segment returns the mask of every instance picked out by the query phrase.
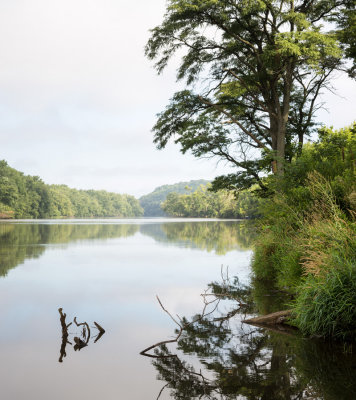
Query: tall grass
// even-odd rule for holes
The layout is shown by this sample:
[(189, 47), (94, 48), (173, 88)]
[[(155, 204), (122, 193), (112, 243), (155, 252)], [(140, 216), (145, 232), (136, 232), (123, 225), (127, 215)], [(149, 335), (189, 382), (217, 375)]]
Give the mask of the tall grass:
[(343, 262), (343, 268), (335, 268), (330, 270), (327, 274), (320, 276), (308, 275), (300, 287), (294, 305), (295, 324), (301, 329), (304, 334), (343, 339), (356, 339), (356, 268), (355, 263), (349, 262)]
[(271, 204), (257, 243), (253, 264), (253, 271), (257, 279), (271, 279), (280, 287), (294, 294), (293, 308), (295, 318), (294, 322), (305, 334), (356, 340), (356, 227), (353, 210), (349, 210), (347, 216), (339, 207), (330, 184), (317, 172), (308, 175), (307, 188), (310, 200), (307, 207), (302, 210), (293, 206), (293, 199), (281, 197)]

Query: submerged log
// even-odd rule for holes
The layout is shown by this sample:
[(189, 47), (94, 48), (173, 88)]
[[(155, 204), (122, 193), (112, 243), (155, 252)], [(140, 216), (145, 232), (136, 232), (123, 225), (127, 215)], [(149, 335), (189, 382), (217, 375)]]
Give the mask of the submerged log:
[(284, 325), (282, 324), (288, 325), (288, 320), (289, 320), (291, 316), (292, 310), (282, 310), (284, 311), (280, 311), (261, 316), (245, 320), (243, 322), (248, 324), (255, 325)]

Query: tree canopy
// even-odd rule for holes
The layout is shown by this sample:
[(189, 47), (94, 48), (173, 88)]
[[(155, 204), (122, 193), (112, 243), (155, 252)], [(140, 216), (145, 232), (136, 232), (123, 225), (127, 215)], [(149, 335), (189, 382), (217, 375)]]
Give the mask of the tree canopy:
[(139, 198), (140, 204), (143, 208), (145, 217), (153, 217), (164, 216), (166, 215), (165, 211), (161, 208), (161, 204), (166, 200), (168, 194), (173, 192), (181, 194), (187, 194), (196, 191), (200, 186), (209, 183), (205, 180), (192, 180), (187, 182), (181, 182), (169, 185), (163, 185), (156, 188), (150, 193)]
[(195, 192), (188, 194), (179, 194), (175, 192), (169, 193), (166, 199), (161, 205), (162, 209), (170, 216), (181, 217), (216, 218), (253, 218), (258, 216), (258, 207), (259, 201), (257, 197), (247, 190), (243, 191), (236, 197), (233, 192), (225, 189), (214, 192), (210, 191), (211, 184), (207, 185), (201, 185)]
[(4, 160), (0, 162), (0, 218), (44, 218), (67, 217), (133, 217), (142, 216), (143, 210), (138, 201), (132, 195), (112, 193), (101, 190), (79, 190), (70, 188), (64, 185), (47, 185), (38, 176), (26, 176), (23, 173), (12, 168)]
[[(301, 154), (305, 137), (311, 133), (315, 125), (314, 116), (319, 106), (318, 98), (322, 90), (329, 87), (329, 81), (333, 71), (345, 68), (345, 59), (353, 57), (354, 1), (321, 0), (169, 0), (163, 22), (152, 30), (152, 34), (146, 46), (146, 54), (149, 59), (156, 60), (156, 68), (159, 73), (163, 71), (172, 57), (176, 54), (181, 57), (176, 77), (186, 82), (186, 89), (175, 93), (166, 109), (158, 115), (158, 119), (154, 127), (154, 141), (159, 148), (164, 148), (171, 138), (179, 144), (183, 153), (190, 151), (197, 157), (216, 157), (236, 167), (236, 173), (217, 178), (213, 183), (213, 188), (247, 188), (256, 183), (266, 190), (261, 176), (271, 170), (278, 175), (283, 175), (286, 163)], [(338, 32), (333, 21), (342, 15)]]

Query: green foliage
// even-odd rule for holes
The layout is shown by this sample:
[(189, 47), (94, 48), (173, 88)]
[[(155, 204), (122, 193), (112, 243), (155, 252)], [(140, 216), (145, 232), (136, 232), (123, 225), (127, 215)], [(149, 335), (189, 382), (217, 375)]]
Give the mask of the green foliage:
[(0, 202), (0, 219), (9, 219), (14, 217), (14, 211), (8, 206)]
[(179, 194), (174, 192), (169, 194), (161, 206), (168, 215), (178, 217), (219, 218), (255, 218), (258, 214), (258, 199), (249, 191), (244, 191), (240, 193), (236, 199), (234, 192), (226, 190), (221, 190), (214, 192), (211, 191), (211, 184), (203, 186), (202, 184), (195, 192), (188, 194)]
[[(146, 54), (148, 58), (156, 61), (156, 70), (161, 73), (172, 57), (178, 53), (181, 57), (177, 72), (178, 79), (186, 81), (187, 88), (174, 94), (169, 105), (159, 114), (154, 129), (154, 141), (158, 148), (164, 148), (171, 139), (180, 146), (183, 153), (189, 151), (196, 157), (216, 157), (230, 164), (236, 172), (213, 182), (213, 187), (245, 189), (257, 183), (265, 192), (264, 178), (271, 169), (271, 162), (273, 172), (282, 175), (285, 165), (301, 154), (304, 140), (314, 129), (315, 123), (313, 119), (321, 90), (329, 85), (330, 74), (336, 69), (342, 68), (350, 47), (340, 46), (340, 37), (330, 22), (335, 16), (345, 15), (346, 20), (341, 31), (346, 32), (350, 24), (351, 1), (342, 2), (334, 0), (293, 1), (241, 0), (230, 2), (219, 0), (168, 0), (166, 13), (161, 24), (152, 30), (152, 34), (146, 46)], [(353, 37), (350, 33), (345, 33), (349, 39)]]
[(356, 257), (351, 261), (347, 262), (343, 262), (342, 266), (336, 266), (328, 271), (325, 276), (320, 276), (308, 275), (299, 288), (299, 294), (296, 299), (294, 309), (296, 325), (301, 329), (304, 334), (355, 340), (356, 336)]
[(271, 184), (280, 192), (274, 196), (264, 200), (261, 208), (264, 215), (254, 257), (253, 268), (256, 279), (272, 279), (279, 288), (286, 289), (296, 297), (293, 304), (295, 312), (295, 324), (306, 334), (310, 334), (352, 339), (356, 338), (355, 286), (356, 282), (356, 224), (354, 218), (356, 209), (354, 200), (355, 184), (356, 124), (348, 128), (337, 130), (322, 128), (319, 132), (319, 139), (317, 143), (308, 145), (300, 158), (291, 164), (283, 179), (274, 180)]
[(152, 192), (144, 196), (139, 199), (140, 204), (144, 210), (144, 217), (149, 217), (166, 216), (165, 212), (162, 210), (161, 205), (166, 199), (168, 194), (174, 192), (180, 194), (184, 194), (193, 192), (198, 189), (201, 185), (205, 185), (209, 182), (205, 180), (193, 180), (188, 182), (182, 182), (171, 185), (165, 185), (158, 187)]
[(263, 212), (265, 216), (262, 228), (255, 244), (255, 250), (253, 258), (253, 270), (257, 279), (270, 280), (274, 280), (279, 288), (287, 289), (295, 293), (296, 287), (299, 283), (302, 271), (300, 263), (301, 250), (298, 245), (300, 239), (297, 233), (299, 228), (302, 226), (302, 221), (297, 214), (293, 213), (286, 199), (276, 199), (273, 203), (270, 198), (264, 205)]
[(27, 176), (20, 172), (12, 168), (4, 161), (0, 161), (0, 215), (5, 218), (47, 218), (70, 217), (135, 217), (143, 215), (143, 211), (138, 201), (133, 196), (106, 192), (107, 191), (81, 190), (71, 189), (64, 185), (46, 185), (39, 177)]
[(354, 78), (356, 77), (356, 0), (345, 0), (344, 2), (346, 7), (343, 12), (339, 13), (334, 16), (333, 21), (337, 23), (338, 27), (337, 36), (344, 48), (345, 53), (346, 57), (350, 59), (352, 63), (348, 70), (350, 76)]

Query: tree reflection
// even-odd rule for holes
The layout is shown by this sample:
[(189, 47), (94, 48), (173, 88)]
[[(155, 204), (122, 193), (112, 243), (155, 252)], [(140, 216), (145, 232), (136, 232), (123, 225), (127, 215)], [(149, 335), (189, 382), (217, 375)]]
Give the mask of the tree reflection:
[(149, 225), (142, 225), (140, 230), (142, 233), (152, 237), (159, 242), (179, 244), (189, 248), (196, 248), (208, 251), (214, 251), (218, 254), (222, 255), (233, 250), (246, 250), (251, 248), (252, 243), (253, 231), (251, 223), (234, 221), (195, 221), (193, 222), (170, 222), (155, 226)]
[(25, 259), (40, 257), (45, 250), (44, 244), (65, 244), (73, 241), (95, 239), (106, 239), (131, 236), (138, 232), (140, 226), (131, 224), (69, 224), (41, 224), (33, 223), (27, 224), (10, 224), (0, 224), (0, 276), (6, 276), (8, 271), (25, 261)]
[(35, 223), (0, 223), (0, 276), (6, 276), (9, 270), (24, 262), (26, 259), (39, 257), (44, 253), (46, 244), (66, 244), (74, 241), (99, 239), (101, 240), (132, 236), (139, 232), (151, 237), (160, 242), (169, 243), (179, 246), (194, 248), (210, 251), (214, 250), (218, 254), (224, 254), (229, 251), (249, 248), (251, 239), (251, 230), (246, 223), (241, 223), (234, 221), (209, 221), (204, 222), (186, 222), (155, 224), (97, 224), (55, 223), (51, 224)]
[(339, 345), (313, 339), (302, 338), (294, 331), (286, 329), (283, 334), (243, 324), (242, 320), (256, 311), (252, 299), (253, 289), (241, 286), (236, 279), (228, 288), (225, 283), (222, 287), (215, 283), (209, 287), (213, 290), (208, 294), (217, 294), (219, 305), (212, 314), (207, 312), (189, 319), (182, 318), (180, 322), (183, 328), (175, 346), (163, 344), (155, 348), (153, 365), (158, 372), (158, 378), (166, 383), (164, 390), (170, 390), (172, 399), (215, 399), (290, 400), (300, 399), (351, 400), (356, 392), (356, 362), (355, 355), (346, 353)]

